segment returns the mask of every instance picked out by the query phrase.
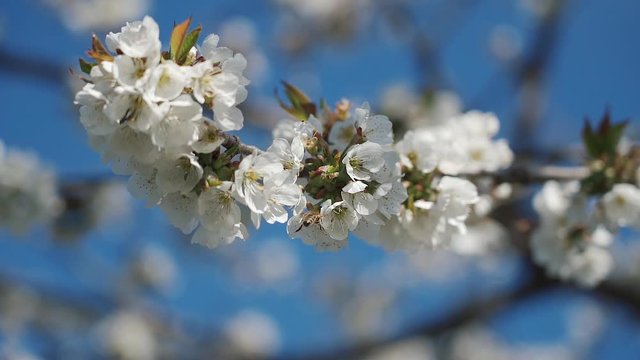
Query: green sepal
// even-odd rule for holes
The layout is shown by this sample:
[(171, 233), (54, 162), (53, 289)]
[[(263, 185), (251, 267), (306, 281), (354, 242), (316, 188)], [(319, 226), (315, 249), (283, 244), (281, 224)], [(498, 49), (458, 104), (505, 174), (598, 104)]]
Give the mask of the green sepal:
[(279, 96), (276, 89), (275, 93), (277, 100), (282, 109), (283, 109), (297, 119), (302, 121), (306, 121), (310, 115), (316, 115), (317, 107), (306, 94), (294, 86), (284, 81), (282, 81), (286, 96), (290, 103), (290, 105), (285, 104), (283, 100)]
[(90, 73), (92, 68), (98, 64), (88, 62), (81, 58), (79, 58), (79, 65), (82, 72), (89, 75)]

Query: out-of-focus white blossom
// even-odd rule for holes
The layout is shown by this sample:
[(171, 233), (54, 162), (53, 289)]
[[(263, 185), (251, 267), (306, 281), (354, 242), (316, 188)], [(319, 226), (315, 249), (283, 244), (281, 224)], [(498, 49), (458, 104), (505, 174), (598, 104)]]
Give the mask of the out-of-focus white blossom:
[(489, 40), (489, 47), (493, 55), (501, 61), (511, 61), (517, 58), (521, 54), (523, 47), (521, 36), (517, 29), (509, 25), (497, 25), (491, 32)]
[(135, 275), (145, 284), (162, 291), (169, 291), (174, 287), (177, 275), (177, 270), (175, 262), (171, 255), (165, 250), (161, 248), (153, 246), (145, 246), (142, 250), (134, 266)]
[(269, 69), (269, 61), (260, 46), (256, 27), (253, 21), (248, 18), (240, 17), (235, 17), (225, 21), (220, 28), (220, 36), (226, 46), (245, 55), (247, 59), (247, 66), (246, 73), (253, 83), (260, 83), (267, 77)]
[(143, 314), (133, 311), (123, 310), (108, 317), (98, 324), (97, 333), (98, 338), (103, 350), (109, 355), (120, 359), (129, 360), (151, 360), (157, 358), (158, 344), (152, 328), (150, 324)]
[(407, 222), (406, 227), (413, 243), (419, 246), (436, 247), (448, 245), (455, 234), (466, 234), (466, 226), (465, 222), (470, 212), (470, 206), (478, 200), (477, 190), (473, 184), (467, 180), (446, 176), (441, 179), (436, 187), (438, 194), (436, 200), (431, 202), (423, 201), (416, 202), (416, 217)]
[(273, 319), (263, 313), (253, 310), (244, 310), (236, 315), (227, 322), (224, 329), (224, 333), (235, 356), (239, 356), (251, 358), (260, 358), (272, 355), (279, 349), (281, 341), (279, 328)]
[(58, 194), (56, 179), (54, 173), (44, 165), (40, 163), (39, 159), (33, 154), (5, 147), (0, 139), (0, 228), (4, 228), (16, 234), (22, 234), (38, 223), (45, 223), (53, 219), (62, 209), (62, 202)]
[(443, 90), (434, 92), (421, 96), (405, 85), (400, 84), (388, 87), (383, 93), (381, 97), (381, 105), (383, 112), (404, 125), (410, 130), (418, 129), (424, 126), (429, 126), (440, 125), (445, 123), (462, 112), (462, 104), (461, 100), (455, 93)]
[(590, 214), (585, 195), (580, 193), (579, 184), (575, 182), (563, 184), (553, 181), (548, 181), (534, 198), (534, 207), (540, 216), (541, 222), (532, 237), (531, 244), (534, 260), (548, 271), (547, 272), (564, 280), (572, 280), (583, 286), (590, 287), (595, 285), (605, 279), (613, 267), (613, 259), (608, 250), (604, 248), (612, 241), (613, 235), (600, 218), (597, 212)]
[(611, 190), (603, 196), (602, 201), (605, 213), (608, 220), (613, 224), (617, 226), (630, 226), (640, 228), (640, 189), (634, 185), (630, 184), (615, 184)]
[(415, 167), (424, 172), (430, 172), (434, 166), (446, 174), (455, 175), (459, 173), (473, 174), (485, 171), (491, 172), (508, 167), (513, 159), (513, 155), (505, 139), (492, 140), (499, 128), (498, 120), (493, 114), (472, 111), (456, 117), (445, 123), (433, 126), (429, 126), (413, 131), (409, 131), (396, 147), (403, 160), (403, 165), (410, 167)]
[(503, 341), (489, 331), (478, 326), (474, 326), (457, 332), (451, 341), (449, 347), (448, 358), (455, 360), (477, 359), (478, 360), (506, 360), (515, 359), (538, 360), (573, 360), (577, 359), (569, 348), (565, 346), (552, 344), (530, 345), (511, 345)]
[(66, 26), (72, 30), (76, 31), (99, 30), (109, 30), (120, 25), (123, 22), (134, 18), (138, 18), (148, 11), (151, 0), (46, 0), (46, 2), (55, 7), (60, 13)]
[(438, 358), (433, 345), (427, 340), (419, 338), (414, 339), (404, 340), (386, 347), (365, 358), (367, 360), (434, 360)]

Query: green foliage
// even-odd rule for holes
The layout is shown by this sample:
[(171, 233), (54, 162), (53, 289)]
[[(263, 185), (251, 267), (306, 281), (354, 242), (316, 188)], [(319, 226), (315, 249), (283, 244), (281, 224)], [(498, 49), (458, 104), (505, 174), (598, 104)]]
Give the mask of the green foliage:
[(310, 115), (316, 115), (317, 107), (315, 103), (311, 101), (309, 97), (303, 92), (294, 86), (286, 82), (282, 81), (285, 91), (286, 96), (290, 103), (290, 105), (285, 104), (276, 91), (276, 97), (282, 109), (286, 111), (294, 117), (302, 121), (306, 121)]
[(614, 124), (611, 119), (608, 109), (603, 116), (596, 130), (592, 127), (588, 119), (585, 120), (585, 125), (582, 132), (583, 141), (588, 154), (591, 158), (604, 160), (614, 158), (616, 154), (617, 148), (625, 129), (628, 124), (628, 121), (624, 121)]
[(610, 190), (614, 184), (624, 181), (623, 176), (625, 165), (628, 161), (625, 157), (618, 154), (618, 146), (626, 128), (628, 121), (613, 123), (608, 109), (603, 115), (599, 123), (596, 128), (592, 127), (588, 119), (586, 120), (582, 133), (583, 142), (587, 153), (590, 159), (590, 166), (591, 172), (589, 176), (582, 180), (582, 187), (585, 192), (589, 194), (603, 194)]
[(90, 74), (91, 70), (91, 69), (97, 64), (88, 62), (81, 58), (79, 58), (79, 65), (82, 72), (86, 74)]
[(202, 29), (200, 25), (190, 32), (188, 31), (192, 21), (191, 17), (181, 23), (174, 25), (170, 40), (170, 50), (169, 54), (171, 59), (178, 65), (183, 65), (187, 59), (188, 54), (192, 47), (196, 45)]

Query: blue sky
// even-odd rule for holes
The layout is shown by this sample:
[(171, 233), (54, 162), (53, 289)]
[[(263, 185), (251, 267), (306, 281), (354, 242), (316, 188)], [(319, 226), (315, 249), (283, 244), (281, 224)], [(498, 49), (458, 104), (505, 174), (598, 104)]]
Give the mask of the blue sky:
[[(89, 275), (77, 275), (92, 267), (82, 257), (99, 257), (113, 270), (124, 260), (119, 250), (123, 242), (134, 242), (136, 247), (152, 241), (176, 255), (183, 284), (179, 295), (169, 298), (153, 298), (153, 302), (195, 322), (200, 321), (214, 327), (242, 308), (257, 308), (272, 315), (281, 327), (284, 341), (283, 352), (339, 345), (343, 339), (333, 312), (318, 301), (310, 301), (300, 285), (286, 292), (255, 289), (236, 282), (207, 249), (188, 250), (157, 209), (145, 209), (137, 202), (131, 219), (122, 224), (90, 234), (81, 243), (66, 247), (51, 244), (45, 231), (34, 232), (25, 243), (12, 241), (9, 235), (0, 234), (0, 272), (30, 283), (74, 292), (92, 302), (90, 293), (109, 290)], [(577, 140), (584, 116), (598, 118), (608, 105), (615, 118), (640, 118), (640, 49), (638, 45), (640, 1), (572, 0), (559, 30), (559, 39), (545, 77), (546, 108), (536, 134), (540, 146), (551, 147)], [(375, 104), (384, 88), (397, 82), (417, 86), (416, 69), (406, 43), (390, 37), (384, 27), (372, 23), (355, 35), (355, 40), (347, 44), (322, 44), (296, 61), (286, 57), (275, 43), (278, 15), (266, 1), (154, 1), (150, 14), (160, 23), (162, 39), (167, 39), (172, 23), (192, 15), (195, 23), (202, 23), (205, 33), (218, 31), (221, 23), (232, 17), (246, 17), (256, 23), (259, 43), (269, 59), (269, 72), (263, 82), (249, 86), (250, 97), (270, 96), (280, 80), (300, 79), (312, 73), (310, 94), (334, 102), (343, 97)], [(56, 85), (1, 71), (0, 92), (0, 137), (7, 145), (32, 150), (64, 176), (104, 174), (108, 169), (89, 147), (72, 104), (72, 95), (64, 84)], [(441, 46), (440, 60), (452, 90), (458, 91), (464, 102), (498, 114), (503, 124), (503, 135), (511, 136), (518, 97), (486, 45), (492, 29), (498, 24), (511, 26), (521, 37), (525, 53), (535, 24), (533, 17), (523, 11), (519, 1), (480, 0), (460, 22), (449, 27), (451, 34)], [(0, 45), (3, 50), (72, 68), (89, 44), (89, 34), (68, 32), (55, 13), (35, 0), (5, 1), (0, 4)], [(408, 291), (390, 326), (390, 331), (424, 318), (435, 318), (463, 299), (506, 286), (518, 279), (517, 267), (507, 262), (503, 279), (473, 269), (456, 283), (428, 284)], [(560, 320), (570, 304), (586, 300), (584, 296), (563, 290), (516, 305), (488, 322), (498, 333), (514, 343), (563, 341), (565, 334)], [(388, 254), (355, 240), (340, 254), (320, 254), (296, 242), (292, 244), (301, 262), (305, 281), (313, 273), (330, 271), (361, 272), (397, 254)], [(628, 333), (638, 332), (638, 324), (633, 324), (619, 307), (608, 304), (605, 309), (613, 322), (592, 358), (632, 359), (640, 352), (640, 341)], [(234, 245), (239, 253), (254, 251), (263, 240), (287, 241), (283, 226), (270, 226), (253, 233), (251, 241)], [(243, 138), (263, 146), (269, 143), (269, 132), (250, 125), (242, 133)], [(415, 7), (428, 19), (429, 0)], [(426, 20), (420, 25), (429, 30), (431, 24)], [(202, 253), (195, 262), (191, 252)]]

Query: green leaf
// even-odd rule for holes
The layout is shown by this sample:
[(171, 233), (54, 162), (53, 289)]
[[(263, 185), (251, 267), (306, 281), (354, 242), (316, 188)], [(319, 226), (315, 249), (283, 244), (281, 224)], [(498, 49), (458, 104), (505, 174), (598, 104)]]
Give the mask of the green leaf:
[(611, 126), (606, 136), (606, 142), (607, 148), (611, 154), (615, 154), (618, 146), (620, 142), (628, 124), (628, 121), (624, 121), (622, 122)]
[(192, 21), (191, 16), (187, 19), (179, 24), (174, 25), (173, 31), (172, 31), (170, 39), (170, 51), (171, 59), (176, 61), (178, 53), (182, 47), (184, 41)]
[(290, 103), (290, 105), (285, 104), (279, 96), (276, 89), (276, 97), (281, 107), (290, 114), (301, 121), (306, 121), (310, 115), (316, 115), (317, 108), (316, 104), (312, 102), (310, 98), (300, 90), (294, 86), (284, 81), (281, 81), (285, 89), (285, 93)]
[(591, 126), (588, 120), (585, 118), (585, 124), (582, 133), (583, 142), (589, 156), (593, 158), (597, 158), (600, 152), (598, 143), (597, 139), (594, 134)]
[(90, 74), (91, 70), (96, 64), (94, 63), (90, 63), (81, 58), (80, 57), (79, 62), (80, 68), (82, 72), (86, 74)]
[(202, 30), (202, 28), (200, 25), (192, 31), (187, 35), (182, 43), (181, 47), (177, 54), (175, 59), (176, 63), (180, 65), (184, 64), (191, 49), (197, 42), (199, 37)]
[(595, 131), (587, 119), (585, 119), (585, 124), (582, 132), (583, 142), (589, 156), (594, 159), (599, 159), (610, 160), (614, 159), (617, 153), (617, 148), (626, 128), (628, 121), (624, 121), (617, 123), (612, 122), (608, 109), (603, 115)]

